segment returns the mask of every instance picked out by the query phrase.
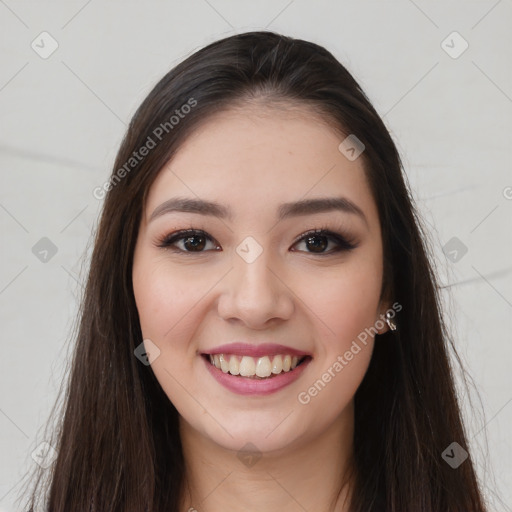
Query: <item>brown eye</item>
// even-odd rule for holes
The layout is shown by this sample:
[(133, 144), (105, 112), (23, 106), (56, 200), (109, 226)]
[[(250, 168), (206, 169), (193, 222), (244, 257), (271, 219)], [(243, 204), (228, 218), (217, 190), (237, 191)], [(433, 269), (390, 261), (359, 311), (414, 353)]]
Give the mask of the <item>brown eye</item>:
[[(304, 252), (312, 254), (325, 255), (343, 251), (349, 251), (357, 247), (357, 244), (348, 240), (341, 235), (330, 231), (320, 229), (322, 230), (315, 230), (304, 235), (294, 244), (294, 246), (302, 242), (306, 248)], [(326, 250), (330, 245), (334, 246), (330, 250)]]
[[(185, 253), (199, 253), (206, 252), (209, 250), (219, 250), (218, 246), (214, 245), (212, 238), (202, 231), (198, 230), (189, 230), (185, 231), (180, 231), (167, 236), (160, 240), (158, 247), (165, 248)], [(209, 242), (213, 245), (213, 249), (206, 249)]]
[(316, 235), (312, 236), (308, 236), (305, 240), (307, 248), (314, 252), (323, 252), (328, 245), (328, 238), (325, 236), (321, 236)]
[(202, 235), (194, 235), (184, 239), (184, 247), (188, 250), (196, 251), (200, 251), (203, 250), (206, 245), (206, 239), (207, 238)]
[[(201, 230), (187, 230), (174, 233), (165, 237), (159, 241), (158, 246), (159, 247), (183, 253), (204, 253), (212, 250), (217, 251), (222, 250), (211, 237)], [(348, 240), (341, 235), (330, 231), (321, 229), (312, 231), (305, 234), (295, 242), (294, 247), (300, 243), (305, 244), (305, 249), (299, 252), (306, 252), (311, 254), (326, 255), (343, 251), (349, 251), (357, 247), (357, 243)], [(212, 247), (206, 248), (210, 243)], [(331, 246), (330, 250), (326, 250)]]

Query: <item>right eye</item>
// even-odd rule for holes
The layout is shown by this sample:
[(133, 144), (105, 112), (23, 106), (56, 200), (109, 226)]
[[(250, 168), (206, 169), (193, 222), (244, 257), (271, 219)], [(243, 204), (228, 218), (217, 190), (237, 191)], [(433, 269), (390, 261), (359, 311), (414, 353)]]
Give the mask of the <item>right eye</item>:
[[(205, 248), (208, 242), (214, 243), (214, 240), (202, 230), (189, 229), (180, 231), (167, 235), (158, 241), (158, 247), (173, 250), (177, 252), (190, 253), (198, 253), (205, 252)], [(221, 250), (217, 244), (214, 249), (216, 251)], [(181, 248), (176, 244), (181, 244)]]

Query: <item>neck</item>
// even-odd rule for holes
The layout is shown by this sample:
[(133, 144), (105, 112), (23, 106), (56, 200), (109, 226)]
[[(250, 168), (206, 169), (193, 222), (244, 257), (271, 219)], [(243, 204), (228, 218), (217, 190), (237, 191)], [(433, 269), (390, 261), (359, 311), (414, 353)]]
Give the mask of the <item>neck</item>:
[(236, 451), (226, 449), (195, 430), (180, 417), (180, 432), (186, 469), (181, 511), (219, 512), (231, 509), (252, 512), (260, 511), (273, 512), (314, 510), (318, 512), (348, 512), (352, 465), (354, 416), (352, 402), (328, 429), (308, 442), (303, 442), (299, 439), (281, 450), (259, 454), (252, 460), (248, 459), (244, 465)]

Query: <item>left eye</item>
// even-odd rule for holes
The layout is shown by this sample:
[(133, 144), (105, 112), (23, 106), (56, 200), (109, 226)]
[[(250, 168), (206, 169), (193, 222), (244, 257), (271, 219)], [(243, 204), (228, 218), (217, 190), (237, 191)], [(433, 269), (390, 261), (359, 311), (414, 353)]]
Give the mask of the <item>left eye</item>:
[[(293, 247), (301, 243), (305, 244), (307, 250), (302, 252), (308, 252), (314, 254), (327, 254), (342, 251), (348, 251), (355, 248), (356, 244), (347, 240), (342, 235), (325, 230), (314, 230), (303, 235), (294, 242)], [(180, 252), (189, 253), (195, 252), (198, 253), (205, 252), (209, 250), (221, 250), (211, 237), (201, 230), (190, 230), (186, 231), (181, 231), (165, 237), (159, 242), (158, 246), (162, 248), (169, 248)], [(213, 249), (207, 249), (208, 242), (213, 245)], [(334, 244), (334, 248), (326, 250), (332, 243)]]
[[(310, 251), (305, 251), (317, 254), (325, 254), (337, 252), (345, 250), (348, 251), (355, 248), (357, 246), (353, 242), (346, 240), (342, 235), (325, 230), (315, 230), (305, 234), (296, 242), (296, 244), (300, 242), (304, 243), (306, 248), (310, 249)], [(334, 242), (335, 248), (328, 251), (325, 250), (329, 245), (330, 242)]]

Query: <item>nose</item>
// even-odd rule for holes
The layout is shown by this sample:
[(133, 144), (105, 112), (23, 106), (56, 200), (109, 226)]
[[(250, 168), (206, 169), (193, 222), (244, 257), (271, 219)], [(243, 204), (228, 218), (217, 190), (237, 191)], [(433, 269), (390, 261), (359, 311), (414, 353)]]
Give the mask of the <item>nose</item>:
[(253, 329), (261, 329), (268, 328), (269, 324), (290, 318), (294, 310), (294, 295), (283, 273), (274, 263), (271, 267), (264, 251), (255, 261), (248, 263), (237, 255), (234, 256), (233, 269), (222, 283), (223, 288), (218, 303), (218, 313), (221, 318), (230, 321), (238, 321)]

